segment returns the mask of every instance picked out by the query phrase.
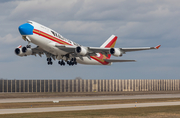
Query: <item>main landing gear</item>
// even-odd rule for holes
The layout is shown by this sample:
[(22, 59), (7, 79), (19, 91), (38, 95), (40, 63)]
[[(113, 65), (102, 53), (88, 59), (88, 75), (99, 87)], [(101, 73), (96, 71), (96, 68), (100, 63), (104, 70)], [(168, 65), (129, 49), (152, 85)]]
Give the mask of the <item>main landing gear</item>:
[(48, 63), (47, 61), (48, 66), (49, 65), (52, 65), (53, 63), (51, 58), (47, 58)]
[(68, 60), (67, 63), (69, 66), (77, 65), (76, 58), (72, 58), (69, 62)]
[(58, 64), (62, 65), (60, 66), (65, 66), (65, 62), (62, 60), (58, 61)]
[[(68, 59), (67, 64), (70, 66), (77, 65), (76, 58), (73, 58), (69, 61)], [(62, 60), (61, 60), (57, 63), (60, 64), (62, 66), (66, 65), (64, 64), (66, 63)]]
[[(67, 61), (67, 64), (70, 66), (77, 65), (77, 63), (76, 58), (72, 58), (72, 59)], [(51, 58), (47, 58), (47, 63), (48, 65), (52, 65), (53, 63)], [(65, 64), (64, 60), (60, 60), (59, 62), (58, 60), (58, 64), (62, 66), (65, 66)]]

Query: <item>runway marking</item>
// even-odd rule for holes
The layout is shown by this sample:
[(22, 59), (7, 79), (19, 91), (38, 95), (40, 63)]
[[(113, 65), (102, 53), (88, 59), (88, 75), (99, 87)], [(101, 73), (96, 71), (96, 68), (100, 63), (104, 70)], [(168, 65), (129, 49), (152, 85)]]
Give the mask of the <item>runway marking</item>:
[(30, 102), (44, 102), (61, 101), (77, 101), (94, 100), (112, 100), (129, 99), (146, 99), (163, 98), (180, 98), (180, 94), (152, 94), (150, 95), (124, 95), (108, 96), (95, 96), (91, 97), (93, 96), (79, 97), (62, 97), (46, 98), (14, 98), (4, 99), (0, 99), (0, 103), (13, 103)]
[(46, 112), (50, 112), (67, 111), (73, 111), (90, 110), (107, 109), (125, 108), (134, 108), (135, 104), (136, 106), (136, 108), (141, 107), (147, 107), (164, 106), (169, 106), (180, 105), (180, 104), (179, 100), (178, 102), (163, 102), (147, 103), (141, 103), (125, 104), (118, 104), (102, 105), (97, 105), (81, 106), (77, 106), (61, 107), (55, 107), (39, 108), (27, 108), (11, 109), (2, 109), (0, 110), (0, 114), (8, 114), (25, 113), (31, 113)]

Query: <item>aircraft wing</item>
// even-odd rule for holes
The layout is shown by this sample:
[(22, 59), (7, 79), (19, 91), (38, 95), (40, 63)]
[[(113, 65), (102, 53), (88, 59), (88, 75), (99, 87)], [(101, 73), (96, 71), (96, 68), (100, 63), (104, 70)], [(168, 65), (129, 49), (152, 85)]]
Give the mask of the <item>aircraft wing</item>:
[(38, 54), (40, 57), (43, 53), (44, 55), (44, 50), (38, 46), (36, 48), (32, 48), (32, 55), (34, 55)]
[[(117, 48), (123, 51), (124, 52), (138, 51), (145, 50), (157, 49), (162, 45), (159, 45), (155, 47), (146, 47), (132, 48)], [(94, 47), (89, 47), (88, 49), (96, 53), (104, 53), (102, 52), (107, 53), (109, 54), (109, 50), (112, 48), (108, 48)]]
[(134, 60), (122, 60), (110, 59), (104, 59), (104, 61), (109, 62), (137, 62)]
[(56, 56), (44, 50), (38, 46), (36, 48), (32, 48), (32, 55), (36, 55), (35, 56), (38, 54), (41, 58), (43, 54), (45, 54), (47, 58), (48, 57), (52, 57), (55, 61), (56, 58), (54, 57)]
[(109, 52), (110, 48), (106, 48), (96, 47), (88, 47), (89, 50), (95, 52), (96, 53), (105, 52)]
[(88, 47), (88, 50), (92, 53), (101, 53), (106, 55), (106, 57), (108, 53), (109, 55), (110, 48), (106, 48), (98, 47)]
[[(159, 45), (155, 47), (146, 47), (132, 48), (115, 48), (120, 50), (124, 53), (134, 51), (148, 50), (154, 49), (158, 49), (161, 45)], [(110, 49), (112, 48), (108, 48), (96, 47), (88, 47), (88, 50), (95, 53), (99, 53), (106, 54), (104, 55), (110, 54)]]
[(155, 47), (147, 47), (133, 48), (120, 48), (120, 50), (122, 50), (124, 52), (139, 51), (144, 50), (157, 49), (162, 45), (159, 45)]
[[(106, 48), (94, 47), (84, 47), (88, 50), (88, 54), (87, 55), (91, 56), (95, 56), (97, 52), (98, 53), (101, 53), (106, 55), (110, 53), (109, 52), (110, 48)], [(75, 53), (75, 50), (77, 46), (62, 45), (56, 44), (55, 46), (59, 48), (59, 49), (69, 53), (70, 54)]]
[[(110, 50), (111, 48), (94, 47), (85, 47), (88, 53), (86, 54), (92, 56), (96, 55), (96, 53), (101, 53), (107, 56), (109, 53), (110, 55)], [(146, 47), (132, 48), (115, 48), (117, 49), (121, 51), (122, 51), (123, 54), (125, 54), (125, 52), (137, 51), (146, 50), (157, 49), (162, 45), (159, 45), (155, 47)], [(56, 44), (55, 46), (59, 48), (59, 49), (69, 53), (70, 54), (75, 53), (75, 51), (77, 47), (78, 46), (72, 46), (66, 45)]]
[(59, 48), (59, 49), (69, 53), (74, 53), (76, 48), (76, 46), (72, 46), (66, 45), (56, 44), (55, 47)]

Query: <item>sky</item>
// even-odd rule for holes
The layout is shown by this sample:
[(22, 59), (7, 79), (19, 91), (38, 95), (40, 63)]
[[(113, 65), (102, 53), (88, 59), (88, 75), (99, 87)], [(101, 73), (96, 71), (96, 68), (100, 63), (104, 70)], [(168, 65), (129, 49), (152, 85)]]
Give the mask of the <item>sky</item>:
[[(0, 78), (9, 79), (74, 79), (79, 76), (83, 79), (180, 79), (180, 0), (101, 0), (26, 0), (1, 0), (0, 3)], [(48, 27), (54, 30), (66, 38), (85, 46), (97, 47), (104, 43), (112, 34), (118, 36), (115, 47), (121, 48), (136, 47), (152, 47), (160, 44), (161, 46), (158, 50), (154, 50), (133, 52), (129, 52), (120, 57), (112, 57), (115, 59), (132, 59), (138, 62), (114, 63), (110, 66), (103, 66), (83, 65), (79, 64), (76, 66), (62, 66), (58, 65), (58, 60), (54, 61), (52, 66), (48, 65), (47, 66), (46, 57), (33, 56), (21, 57), (15, 55), (14, 51), (17, 46), (22, 45), (24, 46), (28, 44), (22, 39), (17, 27), (26, 22), (28, 20), (32, 20)]]

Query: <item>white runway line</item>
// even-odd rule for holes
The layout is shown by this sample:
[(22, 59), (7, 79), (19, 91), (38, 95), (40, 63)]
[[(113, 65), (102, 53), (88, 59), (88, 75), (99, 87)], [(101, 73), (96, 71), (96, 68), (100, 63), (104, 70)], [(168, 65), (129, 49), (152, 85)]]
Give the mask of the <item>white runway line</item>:
[(54, 107), (38, 108), (26, 108), (10, 109), (0, 109), (0, 114), (7, 114), (24, 113), (31, 113), (46, 112), (50, 112), (67, 111), (73, 111), (86, 110), (90, 110), (107, 109), (124, 108), (134, 108), (136, 104), (137, 109), (139, 107), (147, 107), (164, 106), (169, 106), (180, 105), (180, 104), (179, 100), (178, 102), (163, 102), (147, 103), (141, 103), (125, 104), (118, 104), (102, 105), (97, 105), (81, 106), (76, 106), (60, 107)]
[(18, 103), (23, 102), (44, 102), (61, 101), (77, 101), (94, 100), (110, 100), (131, 99), (147, 99), (164, 98), (180, 98), (180, 94), (152, 94), (150, 95), (123, 95), (107, 96), (94, 96), (78, 97), (62, 97), (46, 98), (12, 98), (4, 99), (0, 99), (0, 103), (15, 103), (20, 102)]

